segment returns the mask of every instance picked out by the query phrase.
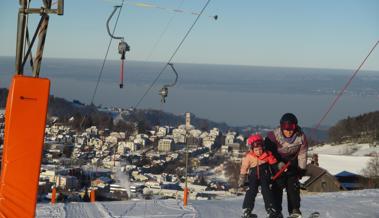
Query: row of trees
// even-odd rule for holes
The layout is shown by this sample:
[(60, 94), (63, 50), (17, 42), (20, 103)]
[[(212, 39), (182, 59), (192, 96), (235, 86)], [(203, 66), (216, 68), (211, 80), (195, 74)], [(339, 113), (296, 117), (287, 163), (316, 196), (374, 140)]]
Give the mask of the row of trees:
[(334, 126), (329, 129), (329, 139), (330, 141), (339, 143), (348, 140), (366, 142), (373, 142), (379, 140), (379, 111), (375, 111), (377, 112), (372, 112), (360, 115), (356, 117), (349, 117), (340, 121)]

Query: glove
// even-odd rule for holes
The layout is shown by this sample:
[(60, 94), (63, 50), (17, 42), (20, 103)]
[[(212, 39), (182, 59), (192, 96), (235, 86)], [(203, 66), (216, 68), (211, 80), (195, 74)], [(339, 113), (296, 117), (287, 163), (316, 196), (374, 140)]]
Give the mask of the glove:
[(244, 187), (246, 182), (247, 176), (246, 174), (241, 174), (239, 178), (238, 185), (238, 187), (242, 188), (243, 187)]
[(276, 165), (278, 166), (278, 170), (279, 170), (286, 164), (284, 162), (280, 162)]
[[(278, 163), (271, 165), (270, 164), (271, 170), (271, 175), (272, 173), (271, 177), (274, 177), (285, 164), (284, 162), (278, 162)], [(284, 173), (288, 170), (286, 168), (286, 170), (281, 174), (286, 174)]]
[(300, 181), (304, 175), (305, 176), (306, 173), (306, 169), (304, 169), (298, 168), (298, 177)]

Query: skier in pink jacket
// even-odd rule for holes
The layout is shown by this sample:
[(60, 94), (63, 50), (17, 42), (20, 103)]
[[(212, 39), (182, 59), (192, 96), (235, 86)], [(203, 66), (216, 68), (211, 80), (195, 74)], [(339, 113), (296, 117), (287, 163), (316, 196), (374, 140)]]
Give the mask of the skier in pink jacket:
[(278, 213), (277, 207), (273, 198), (273, 194), (271, 188), (271, 178), (274, 172), (273, 171), (276, 167), (277, 160), (275, 158), (269, 151), (263, 151), (263, 139), (260, 134), (251, 135), (248, 139), (248, 143), (251, 147), (251, 150), (247, 152), (245, 156), (242, 161), (242, 165), (240, 171), (239, 187), (244, 187), (247, 176), (248, 178), (248, 188), (246, 192), (243, 204), (243, 213), (242, 218), (254, 218), (258, 216), (252, 213), (254, 206), (255, 202), (255, 198), (258, 192), (258, 187), (261, 186), (261, 190), (265, 204), (265, 208), (270, 218), (280, 218), (283, 216)]

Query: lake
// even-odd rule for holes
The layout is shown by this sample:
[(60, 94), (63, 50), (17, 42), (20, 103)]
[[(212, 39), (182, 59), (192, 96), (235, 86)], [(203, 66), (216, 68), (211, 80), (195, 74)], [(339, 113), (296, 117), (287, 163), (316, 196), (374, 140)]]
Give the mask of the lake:
[[(215, 121), (225, 122), (233, 126), (248, 125), (264, 125), (275, 126), (284, 112), (293, 112), (298, 116), (301, 125), (311, 127), (318, 122), (340, 89), (352, 74), (353, 70), (320, 69), (277, 67), (216, 65), (198, 64), (183, 64), (179, 63), (174, 65), (179, 74), (177, 86), (169, 88), (166, 104), (161, 103), (158, 91), (163, 85), (175, 81), (174, 73), (168, 68), (163, 72), (161, 77), (137, 108), (149, 108), (160, 109), (177, 114), (182, 114), (188, 111), (193, 113), (197, 116)], [(119, 89), (119, 61), (107, 61), (94, 102), (97, 105), (127, 107), (135, 106), (146, 90), (164, 65), (163, 63), (130, 61), (126, 64), (124, 89)], [(91, 100), (101, 65), (103, 60), (69, 59), (44, 59), (42, 64), (41, 77), (52, 79), (51, 94), (71, 100), (75, 99), (88, 104)], [(379, 72), (371, 71), (361, 71), (323, 123), (324, 126), (329, 126), (344, 118), (378, 110), (379, 106)], [(0, 87), (7, 87), (14, 72), (14, 58), (8, 57), (0, 57)], [(30, 69), (26, 69), (25, 73), (30, 75)]]

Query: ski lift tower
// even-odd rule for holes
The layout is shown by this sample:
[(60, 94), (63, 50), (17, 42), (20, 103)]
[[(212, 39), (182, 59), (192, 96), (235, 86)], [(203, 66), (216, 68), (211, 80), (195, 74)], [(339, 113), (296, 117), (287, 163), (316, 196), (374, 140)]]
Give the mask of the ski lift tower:
[[(57, 8), (52, 8), (52, 0), (43, 0), (43, 5), (38, 8), (31, 8), (29, 0), (19, 0), (18, 20), (17, 27), (15, 73), (10, 86), (6, 106), (5, 130), (4, 140), (2, 166), (0, 184), (0, 217), (12, 218), (21, 217), (30, 218), (35, 217), (35, 211), (37, 199), (38, 184), (44, 139), (45, 128), (50, 86), (50, 79), (39, 77), (42, 58), (45, 42), (49, 19), (49, 14), (54, 14), (63, 15), (63, 0), (57, 0)], [(35, 32), (30, 41), (27, 22), (29, 14), (39, 14), (41, 17)], [(29, 56), (32, 69), (32, 76), (28, 76), (24, 75), (24, 66)], [(34, 60), (31, 51), (37, 35), (39, 39)]]

